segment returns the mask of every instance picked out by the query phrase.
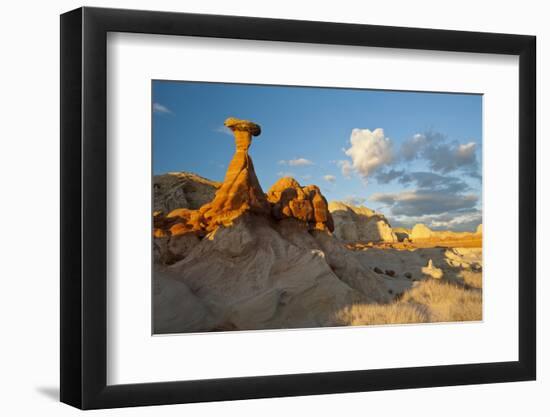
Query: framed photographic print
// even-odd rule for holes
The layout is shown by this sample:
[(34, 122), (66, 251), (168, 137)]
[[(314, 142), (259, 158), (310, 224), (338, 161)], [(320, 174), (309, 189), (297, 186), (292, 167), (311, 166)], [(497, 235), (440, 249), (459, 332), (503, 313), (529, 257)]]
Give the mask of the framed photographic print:
[(535, 149), (535, 38), (531, 36), (146, 11), (82, 8), (61, 15), (61, 401), (85, 409), (533, 380), (536, 374), (535, 259), (536, 236)]

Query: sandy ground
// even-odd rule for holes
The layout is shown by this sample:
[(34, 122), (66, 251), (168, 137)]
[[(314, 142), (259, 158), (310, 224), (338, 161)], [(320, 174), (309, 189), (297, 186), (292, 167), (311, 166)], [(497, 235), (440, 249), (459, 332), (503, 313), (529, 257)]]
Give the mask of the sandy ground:
[(368, 325), (464, 321), (482, 321), (482, 254), (481, 241), (460, 242), (460, 247), (452, 247), (449, 242), (426, 242), (422, 245), (405, 244), (367, 245), (360, 244), (350, 245), (360, 262), (374, 271), (384, 280), (390, 292), (394, 295), (394, 301), (388, 304), (361, 304), (350, 306), (337, 314), (337, 322), (343, 325)]

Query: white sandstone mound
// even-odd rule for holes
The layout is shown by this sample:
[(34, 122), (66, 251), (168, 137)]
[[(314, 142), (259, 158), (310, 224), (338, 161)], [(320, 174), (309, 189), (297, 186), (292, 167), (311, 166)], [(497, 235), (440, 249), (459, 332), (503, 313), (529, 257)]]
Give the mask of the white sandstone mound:
[(200, 299), (193, 294), (185, 284), (173, 278), (170, 274), (160, 271), (155, 271), (153, 283), (153, 293), (154, 301), (153, 306), (154, 328), (154, 333), (174, 333), (208, 331), (216, 325), (216, 321), (214, 316)]
[(153, 178), (154, 206), (153, 211), (168, 213), (173, 210), (181, 208), (196, 209), (209, 202), (213, 199), (216, 191), (221, 185), (221, 183), (209, 180), (193, 173), (185, 172), (174, 172), (166, 174), (156, 175)]
[[(192, 302), (201, 306), (205, 313), (197, 314), (189, 325), (190, 329), (208, 328), (218, 330), (314, 327), (326, 325), (334, 312), (353, 302), (383, 302), (389, 300), (387, 290), (382, 280), (359, 263), (351, 252), (325, 230), (308, 232), (307, 225), (295, 219), (286, 219), (275, 225), (266, 217), (252, 214), (245, 214), (237, 219), (231, 227), (220, 227), (206, 236), (180, 261), (166, 268), (172, 279), (185, 286), (193, 296)], [(167, 314), (155, 316), (155, 328), (160, 332), (185, 332), (185, 318), (175, 318), (180, 313), (173, 311), (172, 325), (165, 323)], [(156, 284), (162, 297), (155, 296), (155, 303), (160, 312), (173, 309), (173, 299), (166, 296), (166, 284), (164, 280), (157, 281), (155, 275)]]
[(329, 203), (329, 211), (331, 212), (334, 222), (334, 234), (340, 239), (345, 242), (397, 242), (398, 240), (389, 223), (383, 215), (372, 210), (366, 207), (358, 207), (346, 204), (342, 202), (334, 201)]
[(428, 239), (432, 238), (434, 234), (433, 234), (432, 230), (425, 225), (423, 224), (416, 224), (412, 229), (409, 238), (413, 240), (413, 241), (417, 240), (421, 240)]

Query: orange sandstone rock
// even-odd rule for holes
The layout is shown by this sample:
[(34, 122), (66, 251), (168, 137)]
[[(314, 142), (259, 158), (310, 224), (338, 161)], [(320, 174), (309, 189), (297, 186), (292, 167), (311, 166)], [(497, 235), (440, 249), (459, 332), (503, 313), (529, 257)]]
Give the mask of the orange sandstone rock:
[(163, 238), (168, 236), (167, 232), (164, 230), (160, 228), (154, 228), (153, 232), (153, 236), (156, 238)]
[(191, 234), (200, 237), (222, 225), (231, 226), (235, 219), (248, 212), (258, 214), (280, 220), (287, 218), (295, 218), (305, 223), (310, 230), (334, 230), (334, 224), (325, 199), (316, 185), (302, 187), (294, 178), (282, 178), (272, 186), (267, 196), (263, 192), (255, 172), (253, 163), (248, 153), (253, 136), (258, 136), (261, 132), (260, 126), (250, 121), (233, 118), (228, 118), (224, 124), (234, 132), (236, 150), (227, 170), (224, 181), (218, 188), (212, 201), (203, 205), (199, 209), (177, 208), (165, 215), (159, 211), (154, 213), (154, 236), (158, 238), (180, 236)]
[(233, 131), (235, 137), (236, 151), (230, 163), (223, 183), (216, 193), (214, 200), (199, 208), (208, 232), (214, 229), (219, 225), (230, 225), (234, 219), (246, 212), (269, 214), (269, 204), (257, 178), (252, 161), (248, 153), (252, 141), (252, 137), (261, 134), (261, 127), (250, 121), (228, 118), (224, 124)]
[(290, 177), (284, 177), (275, 183), (270, 189), (267, 195), (268, 200), (271, 204), (271, 212), (273, 217), (278, 220), (286, 218), (295, 218), (307, 223), (311, 229), (327, 230), (334, 231), (334, 226), (331, 215), (328, 209), (328, 204), (317, 186), (311, 185), (303, 187), (294, 179)]
[(166, 217), (166, 222), (172, 220), (173, 222), (169, 229), (171, 235), (173, 236), (182, 235), (188, 233), (193, 233), (199, 236), (203, 234), (204, 226), (202, 223), (201, 214), (198, 210), (192, 210), (184, 208), (172, 210)]

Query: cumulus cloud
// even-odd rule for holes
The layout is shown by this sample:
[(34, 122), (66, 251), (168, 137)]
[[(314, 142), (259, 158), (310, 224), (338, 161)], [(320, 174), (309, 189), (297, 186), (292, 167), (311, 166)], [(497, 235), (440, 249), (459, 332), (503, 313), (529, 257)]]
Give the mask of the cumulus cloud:
[(284, 171), (277, 172), (277, 174), (280, 177), (295, 177), (295, 174), (292, 172)]
[(332, 175), (326, 174), (328, 175), (324, 175), (323, 178), (324, 180), (330, 183), (335, 183), (336, 181), (336, 177), (333, 175)]
[(312, 161), (305, 158), (295, 158), (297, 159), (285, 160), (280, 160), (278, 163), (282, 165), (287, 165), (295, 167), (309, 166), (314, 164)]
[(350, 138), (350, 147), (344, 150), (345, 154), (351, 159), (342, 161), (339, 164), (342, 170), (343, 176), (349, 177), (352, 172), (355, 172), (362, 177), (366, 179), (373, 173), (383, 166), (391, 163), (393, 159), (392, 141), (384, 135), (384, 129), (378, 128), (373, 131), (366, 129), (353, 129)]
[(430, 132), (423, 134), (418, 133), (403, 142), (400, 149), (400, 156), (406, 161), (411, 161), (417, 158), (421, 157), (422, 152), (426, 147), (431, 145), (433, 143), (445, 141), (445, 137), (441, 133), (435, 132)]
[(390, 213), (395, 216), (407, 216), (411, 217), (416, 216), (434, 214), (438, 214), (474, 208), (479, 200), (479, 196), (475, 194), (458, 194), (444, 190), (440, 191), (418, 190), (404, 190), (404, 191), (393, 193), (375, 193), (371, 195), (370, 200), (384, 204), (390, 209)]
[(431, 170), (444, 174), (459, 170), (475, 177), (479, 175), (479, 164), (476, 153), (477, 149), (477, 144), (471, 141), (466, 143), (460, 143), (456, 141), (448, 141), (446, 137), (440, 133), (436, 132), (429, 132), (422, 134), (416, 134), (407, 140), (401, 145), (399, 153), (400, 157), (403, 161), (411, 161), (417, 159), (425, 159)]
[(348, 179), (351, 178), (351, 173), (352, 175), (353, 169), (352, 164), (347, 160), (341, 160), (337, 162), (338, 165), (341, 169), (343, 176)]
[(171, 114), (172, 112), (170, 109), (163, 105), (155, 102), (154, 104), (153, 102), (153, 111), (154, 113), (165, 114)]
[[(435, 229), (471, 230), (481, 222), (480, 194), (470, 178), (481, 178), (479, 157), (481, 150), (475, 141), (452, 141), (444, 134), (437, 132), (418, 133), (398, 145), (386, 137), (382, 128), (372, 131), (365, 129), (353, 129), (350, 139), (350, 146), (343, 150), (348, 158), (336, 162), (346, 178), (357, 175), (366, 181), (374, 178), (379, 185), (392, 183), (391, 192), (380, 192), (370, 195), (369, 200), (378, 204), (378, 208), (402, 224), (424, 223)], [(362, 204), (366, 199), (352, 197), (348, 200), (355, 205)]]
[(460, 169), (467, 168), (472, 169), (477, 168), (477, 159), (475, 153), (476, 145), (473, 141), (466, 144), (443, 144), (427, 147), (424, 151), (424, 156), (428, 161), (431, 169), (438, 172), (447, 173)]

